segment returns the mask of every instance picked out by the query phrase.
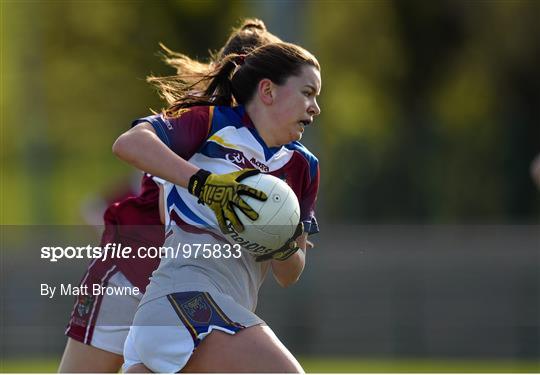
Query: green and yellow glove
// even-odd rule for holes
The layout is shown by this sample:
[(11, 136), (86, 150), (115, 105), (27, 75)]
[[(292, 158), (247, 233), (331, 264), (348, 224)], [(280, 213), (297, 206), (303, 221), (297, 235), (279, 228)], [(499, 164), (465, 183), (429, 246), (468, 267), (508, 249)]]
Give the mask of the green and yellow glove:
[(302, 235), (304, 231), (303, 223), (301, 221), (297, 227), (292, 237), (281, 248), (269, 253), (262, 255), (260, 255), (255, 258), (256, 262), (260, 262), (272, 259), (274, 260), (283, 261), (290, 257), (300, 249), (297, 242), (298, 237)]
[(256, 169), (244, 169), (240, 171), (224, 174), (214, 174), (202, 169), (201, 169), (190, 178), (188, 186), (188, 191), (199, 199), (199, 203), (208, 205), (214, 212), (221, 230), (225, 234), (230, 232), (227, 226), (226, 220), (229, 220), (236, 232), (239, 233), (243, 231), (244, 227), (234, 210), (233, 205), (237, 207), (248, 217), (252, 220), (258, 219), (258, 214), (242, 199), (240, 195), (246, 195), (262, 201), (267, 200), (267, 195), (263, 192), (246, 185), (238, 182), (244, 179), (261, 173)]

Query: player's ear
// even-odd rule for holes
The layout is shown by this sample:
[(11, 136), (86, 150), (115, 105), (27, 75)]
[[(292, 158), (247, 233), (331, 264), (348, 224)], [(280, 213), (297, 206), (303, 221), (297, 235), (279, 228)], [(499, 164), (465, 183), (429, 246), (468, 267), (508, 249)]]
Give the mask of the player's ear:
[(273, 103), (274, 99), (274, 92), (273, 90), (274, 86), (273, 82), (269, 79), (264, 78), (260, 81), (258, 85), (258, 93), (259, 97), (263, 103), (267, 105), (271, 105)]

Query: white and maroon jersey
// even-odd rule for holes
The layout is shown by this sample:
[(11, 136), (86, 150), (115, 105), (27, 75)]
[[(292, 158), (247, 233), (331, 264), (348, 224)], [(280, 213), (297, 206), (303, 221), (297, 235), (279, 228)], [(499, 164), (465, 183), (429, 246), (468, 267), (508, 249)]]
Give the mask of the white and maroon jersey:
[[(243, 106), (233, 107), (218, 106), (214, 107), (194, 107), (174, 119), (159, 115), (149, 116), (134, 123), (150, 122), (160, 139), (173, 151), (196, 166), (217, 174), (224, 174), (247, 168), (255, 168), (286, 181), (295, 193), (300, 203), (301, 217), (306, 232), (310, 235), (319, 231), (314, 211), (319, 183), (318, 159), (297, 141), (280, 147), (267, 147), (249, 118)], [(182, 256), (172, 259), (162, 259), (159, 269), (154, 273), (143, 302), (174, 292), (213, 289), (231, 296), (239, 303), (251, 310), (255, 309), (258, 290), (265, 276), (267, 265), (254, 262), (252, 255), (244, 254), (240, 259), (187, 259)], [(174, 234), (166, 240), (165, 246), (174, 246), (173, 241), (196, 241), (194, 234), (212, 243), (219, 242), (219, 228), (213, 211), (201, 203), (183, 187), (166, 183), (165, 188), (166, 219), (169, 226), (174, 226)]]

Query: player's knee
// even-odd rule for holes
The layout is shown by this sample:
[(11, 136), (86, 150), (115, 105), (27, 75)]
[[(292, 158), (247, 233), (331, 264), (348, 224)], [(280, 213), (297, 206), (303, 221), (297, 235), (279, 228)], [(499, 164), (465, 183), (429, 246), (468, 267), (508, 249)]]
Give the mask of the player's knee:
[(271, 372), (280, 373), (293, 373), (304, 374), (305, 372), (299, 363), (294, 359), (280, 357), (282, 358), (275, 358), (272, 362), (274, 365)]

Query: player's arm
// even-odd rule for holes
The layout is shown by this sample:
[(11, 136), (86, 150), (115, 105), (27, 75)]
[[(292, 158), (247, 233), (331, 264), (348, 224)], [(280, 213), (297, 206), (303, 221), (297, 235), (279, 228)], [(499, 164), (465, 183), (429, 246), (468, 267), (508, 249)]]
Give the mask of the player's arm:
[(296, 283), (299, 279), (304, 269), (305, 264), (307, 241), (307, 232), (298, 237), (296, 240), (299, 250), (287, 259), (282, 261), (276, 260), (271, 261), (272, 270), (274, 277), (280, 286), (287, 287)]
[(315, 217), (314, 209), (319, 183), (319, 172), (318, 165), (315, 165), (311, 178), (307, 187), (302, 193), (300, 201), (301, 216), (302, 220), (295, 233), (291, 239), (281, 248), (270, 254), (257, 257), (256, 261), (265, 261), (269, 256), (271, 257), (272, 271), (277, 282), (283, 287), (289, 286), (297, 282), (302, 273), (305, 266), (306, 258), (306, 249), (313, 248), (313, 243), (307, 240), (309, 234), (318, 233), (318, 226)]
[(190, 163), (180, 156), (167, 145), (163, 141), (158, 135), (153, 125), (147, 122), (141, 122), (121, 135), (113, 145), (113, 153), (118, 157), (131, 165), (148, 173), (186, 188), (193, 195), (199, 198), (199, 203), (207, 205), (215, 214), (220, 228), (223, 233), (229, 232), (225, 220), (229, 220), (237, 232), (242, 232), (244, 227), (233, 208), (233, 204), (252, 220), (257, 220), (258, 214), (240, 196), (247, 195), (260, 200), (267, 200), (266, 194), (239, 182), (260, 172), (254, 169), (246, 169), (222, 175), (214, 174), (199, 168)]
[(159, 139), (153, 126), (150, 123), (146, 122), (137, 125), (124, 133), (117, 139), (113, 146), (113, 152), (117, 157), (143, 171), (172, 182), (177, 185), (187, 187), (190, 177), (194, 175), (199, 169), (175, 153)]

